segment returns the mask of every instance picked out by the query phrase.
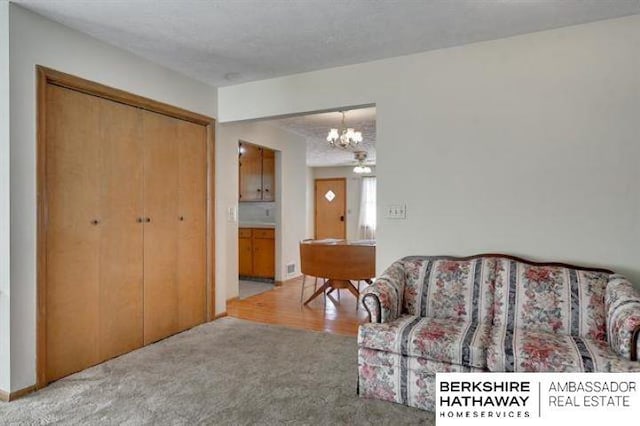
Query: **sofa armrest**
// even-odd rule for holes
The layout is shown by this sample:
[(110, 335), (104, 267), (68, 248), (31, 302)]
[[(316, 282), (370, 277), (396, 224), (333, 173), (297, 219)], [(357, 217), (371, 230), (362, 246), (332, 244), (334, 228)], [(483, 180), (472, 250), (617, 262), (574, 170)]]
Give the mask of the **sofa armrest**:
[(624, 358), (633, 361), (637, 361), (639, 352), (638, 343), (638, 338), (640, 334), (640, 293), (627, 279), (620, 275), (612, 275), (607, 285), (605, 296), (605, 301), (607, 334), (610, 347), (619, 355)]
[(361, 301), (368, 313), (370, 322), (381, 323), (389, 322), (395, 319), (400, 315), (402, 306), (402, 300), (405, 282), (405, 273), (402, 261), (396, 261), (371, 285), (362, 291), (361, 296)]

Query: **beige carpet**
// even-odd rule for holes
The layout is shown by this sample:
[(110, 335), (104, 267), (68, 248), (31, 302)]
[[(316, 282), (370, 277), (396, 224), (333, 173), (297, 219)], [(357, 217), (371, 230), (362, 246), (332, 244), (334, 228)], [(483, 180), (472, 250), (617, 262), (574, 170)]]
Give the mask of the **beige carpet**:
[(200, 424), (243, 425), (259, 424), (268, 425), (289, 424), (317, 425), (358, 424), (394, 425), (411, 424), (434, 425), (434, 414), (386, 402), (361, 399), (356, 394), (356, 342), (355, 338), (263, 325), (232, 318), (223, 318), (61, 380), (40, 391), (10, 403), (0, 403), (0, 424), (126, 424), (192, 425)]

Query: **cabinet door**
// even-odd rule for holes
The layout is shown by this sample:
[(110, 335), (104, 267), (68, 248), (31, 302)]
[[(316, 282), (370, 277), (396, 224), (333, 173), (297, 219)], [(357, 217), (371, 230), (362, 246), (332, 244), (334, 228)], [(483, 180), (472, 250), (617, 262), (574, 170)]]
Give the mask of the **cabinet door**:
[(267, 149), (263, 149), (262, 178), (262, 196), (263, 201), (275, 201), (275, 152), (271, 150)]
[(253, 276), (253, 254), (251, 234), (251, 229), (241, 228), (239, 231), (239, 275), (246, 276)]
[(101, 361), (141, 347), (143, 343), (143, 225), (136, 220), (143, 215), (143, 182), (142, 110), (122, 104), (103, 100), (101, 104), (101, 143), (102, 147), (101, 164), (102, 175), (101, 184), (101, 213), (100, 277), (99, 344)]
[(262, 153), (260, 148), (254, 145), (245, 143), (241, 143), (242, 152), (240, 156), (239, 165), (240, 201), (262, 201)]
[(177, 137), (178, 120), (160, 114), (144, 111), (143, 116), (144, 144), (144, 202), (145, 208), (144, 239), (144, 345), (148, 344), (178, 332), (178, 288), (177, 284), (178, 242), (178, 161), (179, 155)]
[(95, 220), (102, 220), (100, 213), (100, 103), (102, 99), (48, 84), (47, 90), (46, 145), (46, 185), (47, 215), (45, 219), (46, 245), (46, 360), (45, 377), (48, 382), (91, 366), (100, 361), (98, 350), (100, 238), (102, 223), (95, 224)]
[(206, 237), (206, 130), (203, 126), (181, 120), (178, 127), (179, 173), (179, 186), (178, 197), (179, 213), (174, 219), (178, 224), (178, 301), (179, 329), (184, 330), (204, 322), (206, 315)]
[(255, 237), (255, 229), (254, 232), (254, 237), (252, 241), (253, 245), (253, 275), (257, 277), (268, 278), (275, 278), (275, 246), (273, 237), (268, 236), (262, 237)]

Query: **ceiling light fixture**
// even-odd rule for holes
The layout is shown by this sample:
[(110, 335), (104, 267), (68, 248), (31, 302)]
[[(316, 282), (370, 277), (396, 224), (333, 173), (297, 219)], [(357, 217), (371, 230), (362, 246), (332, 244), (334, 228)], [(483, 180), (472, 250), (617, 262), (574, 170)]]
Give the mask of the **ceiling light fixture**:
[(354, 167), (353, 172), (357, 174), (366, 174), (371, 173), (372, 169), (364, 163), (367, 157), (367, 153), (364, 151), (356, 151), (354, 154), (355, 160), (357, 161), (357, 165)]
[(342, 120), (340, 129), (335, 128), (331, 128), (326, 139), (332, 147), (338, 147), (343, 149), (347, 149), (351, 147), (357, 147), (359, 143), (363, 141), (362, 133), (351, 128), (347, 128), (345, 125), (345, 112), (341, 112), (342, 116)]

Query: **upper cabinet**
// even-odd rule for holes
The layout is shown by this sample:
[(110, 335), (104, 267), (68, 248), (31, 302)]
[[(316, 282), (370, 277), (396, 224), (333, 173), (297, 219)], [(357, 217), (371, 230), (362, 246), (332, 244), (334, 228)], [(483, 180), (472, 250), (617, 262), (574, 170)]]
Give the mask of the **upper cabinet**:
[(257, 146), (245, 143), (239, 143), (239, 201), (262, 201), (262, 149)]
[(262, 148), (262, 201), (275, 201), (275, 188), (274, 184), (275, 180), (275, 152), (272, 150)]
[(275, 201), (275, 151), (244, 142), (239, 143), (239, 144), (239, 202), (246, 202)]

